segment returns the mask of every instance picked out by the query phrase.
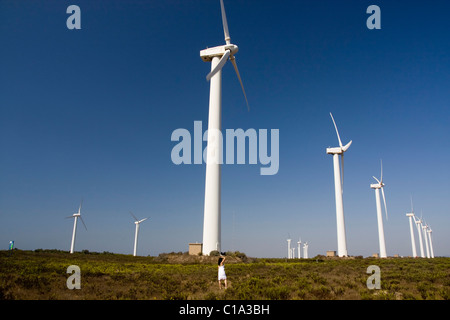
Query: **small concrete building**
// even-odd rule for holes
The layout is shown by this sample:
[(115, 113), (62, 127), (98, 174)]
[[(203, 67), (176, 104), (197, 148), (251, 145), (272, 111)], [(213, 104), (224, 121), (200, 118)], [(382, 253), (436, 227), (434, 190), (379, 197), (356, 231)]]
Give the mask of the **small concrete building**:
[(333, 251), (329, 250), (327, 251), (326, 252), (326, 257), (335, 257), (336, 255), (336, 251)]
[(202, 251), (202, 243), (189, 243), (189, 255), (199, 255)]

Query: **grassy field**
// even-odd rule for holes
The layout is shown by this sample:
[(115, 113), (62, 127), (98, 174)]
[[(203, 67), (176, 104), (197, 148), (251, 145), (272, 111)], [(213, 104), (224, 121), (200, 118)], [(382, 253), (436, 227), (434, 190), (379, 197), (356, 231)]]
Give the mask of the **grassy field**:
[[(246, 258), (243, 254), (236, 256), (232, 255), (227, 259), (226, 270), (228, 281), (228, 290), (219, 290), (217, 279), (217, 257), (189, 256), (185, 254), (163, 254), (157, 257), (136, 257), (118, 254), (79, 252), (72, 254), (66, 252), (51, 250), (41, 250), (29, 251), (15, 250), (10, 257), (9, 251), (0, 251), (0, 299), (47, 299), (65, 300), (80, 299), (134, 299), (154, 299), (158, 300), (175, 299), (213, 300), (217, 299), (258, 300), (285, 300), (289, 299), (318, 300), (370, 300), (374, 299), (403, 300), (441, 300), (450, 298), (450, 258), (421, 259), (403, 258), (391, 258), (385, 259), (365, 258), (331, 259), (320, 256), (310, 259), (264, 259)], [(369, 276), (366, 272), (369, 265), (378, 265), (381, 271), (381, 289), (368, 290), (366, 283)], [(69, 276), (66, 269), (71, 265), (78, 265), (81, 271), (81, 289), (68, 289), (66, 283)]]

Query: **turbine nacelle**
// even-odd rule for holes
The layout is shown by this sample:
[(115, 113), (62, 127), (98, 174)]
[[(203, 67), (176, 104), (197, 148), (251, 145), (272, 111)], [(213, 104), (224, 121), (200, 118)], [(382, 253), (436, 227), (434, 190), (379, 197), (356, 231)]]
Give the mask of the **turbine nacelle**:
[(349, 148), (352, 143), (352, 141), (348, 142), (350, 143), (345, 144), (347, 145), (341, 147), (337, 147), (327, 148), (326, 150), (327, 154), (343, 154)]
[(133, 222), (136, 224), (139, 224), (148, 219), (149, 218), (145, 218), (143, 219), (142, 219), (138, 221)]
[(140, 220), (138, 219), (137, 218), (131, 211), (129, 212), (134, 219), (135, 221), (134, 223), (137, 225), (148, 219), (148, 217)]
[(200, 56), (204, 62), (211, 62), (213, 57), (220, 57), (224, 56), (227, 52), (228, 51), (230, 51), (230, 56), (231, 56), (237, 53), (239, 49), (237, 45), (232, 44), (228, 44), (226, 45), (218, 46), (210, 48), (205, 49), (200, 51)]
[(383, 182), (374, 177), (373, 178), (378, 182), (375, 184), (370, 184), (370, 187), (373, 189), (379, 189), (384, 187), (386, 185)]

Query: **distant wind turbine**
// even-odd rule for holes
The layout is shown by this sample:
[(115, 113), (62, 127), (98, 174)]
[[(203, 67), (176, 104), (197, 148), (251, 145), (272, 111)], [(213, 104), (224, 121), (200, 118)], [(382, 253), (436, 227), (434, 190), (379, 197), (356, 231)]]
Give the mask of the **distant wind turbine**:
[(134, 248), (133, 255), (136, 256), (137, 251), (138, 239), (139, 227), (142, 222), (148, 219), (148, 217), (140, 220), (136, 218), (132, 212), (130, 212), (135, 221), (136, 222), (134, 222), (136, 226), (135, 233)]
[(422, 220), (421, 218), (416, 220), (414, 215), (414, 217), (413, 217), (416, 224), (417, 229), (419, 237), (419, 245), (422, 259), (423, 258), (425, 258), (424, 250), (423, 246), (422, 235)]
[(413, 224), (413, 219), (415, 222), (414, 215), (412, 200), (412, 196), (411, 198), (411, 212), (406, 214), (407, 217), (409, 217), (410, 230), (412, 249), (412, 254), (413, 258), (415, 258), (417, 257), (417, 253), (415, 240)]
[(430, 252), (431, 258), (434, 258), (434, 253), (432, 241), (432, 230), (430, 226), (428, 226), (427, 232), (428, 232), (430, 247)]
[(382, 161), (381, 164), (381, 176), (379, 181), (376, 177), (372, 177), (378, 182), (375, 184), (371, 184), (370, 187), (375, 190), (376, 204), (377, 212), (378, 228), (380, 255), (381, 258), (387, 258), (384, 232), (382, 214), (381, 204), (380, 197), (380, 190), (381, 188), (385, 208), (386, 218), (387, 220), (387, 210), (385, 197), (384, 188), (385, 184), (383, 182), (383, 172)]
[(425, 241), (426, 247), (426, 254), (427, 258), (430, 258), (429, 244), (428, 241), (427, 229), (428, 227), (425, 221), (424, 220), (424, 224), (422, 226), (423, 236)]
[[(331, 113), (330, 114), (337, 134), (339, 145), (339, 147), (327, 148), (326, 150), (327, 154), (332, 154), (333, 156), (334, 175), (335, 189), (336, 213), (337, 227), (337, 235), (338, 255), (339, 257), (348, 256), (346, 238), (344, 215), (343, 202), (343, 186), (344, 164), (344, 152), (351, 146), (352, 140), (344, 146), (341, 141), (337, 127), (333, 117)], [(342, 164), (342, 168), (340, 170), (339, 161), (339, 155), (340, 155)]]
[(70, 251), (71, 255), (74, 251), (74, 247), (76, 234), (77, 223), (78, 217), (81, 220), (86, 230), (87, 230), (87, 228), (81, 216), (81, 212), (82, 202), (81, 200), (78, 212), (75, 213), (71, 216), (65, 217), (68, 218), (74, 218), (74, 222), (72, 238)]
[(308, 242), (305, 242), (303, 247), (304, 251), (304, 258), (307, 259), (308, 257)]
[(291, 254), (291, 248), (290, 243), (291, 245), (291, 239), (289, 238), (287, 239), (288, 245), (288, 259), (291, 259), (292, 252)]
[(300, 237), (298, 243), (297, 241), (298, 247), (298, 258), (301, 258), (301, 242), (302, 244), (301, 239)]

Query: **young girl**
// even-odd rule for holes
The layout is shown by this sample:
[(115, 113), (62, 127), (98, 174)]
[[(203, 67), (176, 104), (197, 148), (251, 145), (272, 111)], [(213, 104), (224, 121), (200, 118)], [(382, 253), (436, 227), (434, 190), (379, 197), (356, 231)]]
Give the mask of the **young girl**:
[(222, 288), (221, 284), (221, 280), (224, 280), (225, 288), (226, 290), (227, 288), (227, 278), (225, 273), (224, 264), (226, 258), (224, 256), (220, 256), (219, 260), (218, 261), (218, 274), (219, 288), (220, 290)]

